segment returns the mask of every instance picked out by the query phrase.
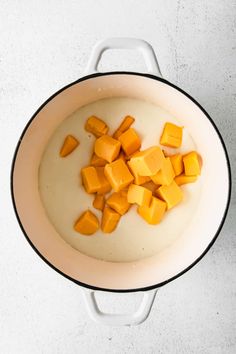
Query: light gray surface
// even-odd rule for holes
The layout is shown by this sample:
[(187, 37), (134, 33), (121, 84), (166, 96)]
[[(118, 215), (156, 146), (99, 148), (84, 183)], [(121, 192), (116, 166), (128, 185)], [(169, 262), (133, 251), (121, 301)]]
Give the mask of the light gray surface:
[[(151, 42), (157, 54), (164, 77), (177, 84), (191, 94), (204, 106), (218, 126), (226, 143), (234, 172), (236, 167), (235, 140), (236, 126), (235, 122), (236, 108), (236, 2), (232, 0), (216, 1), (176, 1), (170, 0), (120, 1), (52, 1), (0, 0), (0, 7), (0, 146), (1, 156), (0, 163), (1, 203), (0, 224), (1, 236), (0, 259), (0, 353), (48, 354), (61, 353), (103, 353), (201, 353), (228, 354), (236, 352), (236, 248), (235, 218), (236, 206), (235, 191), (231, 204), (231, 209), (222, 231), (214, 246), (196, 267), (159, 291), (149, 319), (141, 326), (130, 328), (107, 328), (91, 322), (86, 313), (79, 288), (49, 268), (32, 250), (22, 235), (13, 213), (9, 194), (9, 175), (11, 160), (17, 140), (27, 121), (42, 102), (58, 89), (80, 76), (87, 61), (92, 47), (96, 41), (109, 36), (130, 36), (143, 38)], [(102, 64), (103, 70), (116, 69), (143, 69), (142, 60), (133, 53), (107, 53)], [(104, 308), (113, 310), (117, 308), (127, 311), (138, 304), (139, 295), (117, 295), (101, 294), (99, 297)]]

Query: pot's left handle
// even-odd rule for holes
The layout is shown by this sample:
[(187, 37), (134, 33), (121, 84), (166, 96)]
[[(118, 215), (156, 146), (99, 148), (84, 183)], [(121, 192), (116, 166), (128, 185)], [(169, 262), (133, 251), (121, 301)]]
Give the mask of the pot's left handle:
[(87, 309), (90, 316), (94, 321), (105, 325), (118, 326), (125, 326), (138, 325), (146, 320), (150, 312), (156, 295), (157, 289), (147, 291), (143, 292), (143, 297), (141, 302), (138, 308), (134, 313), (128, 314), (115, 314), (105, 313), (100, 310), (97, 303), (94, 290), (86, 289), (82, 289)]
[(98, 72), (98, 66), (102, 56), (105, 51), (113, 49), (132, 49), (140, 52), (143, 58), (146, 65), (146, 72), (157, 75), (157, 76), (162, 77), (159, 65), (154, 51), (151, 45), (147, 42), (141, 39), (133, 38), (109, 38), (99, 42), (95, 45), (93, 49), (86, 68), (85, 70), (85, 74), (89, 74)]

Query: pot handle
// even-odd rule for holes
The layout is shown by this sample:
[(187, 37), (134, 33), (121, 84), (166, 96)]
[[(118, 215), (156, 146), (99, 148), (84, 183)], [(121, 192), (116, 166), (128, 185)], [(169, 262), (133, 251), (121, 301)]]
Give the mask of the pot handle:
[(125, 326), (138, 325), (146, 320), (150, 312), (156, 295), (157, 289), (147, 291), (143, 292), (143, 297), (140, 304), (138, 308), (134, 313), (126, 314), (115, 314), (105, 313), (100, 310), (96, 299), (94, 290), (86, 289), (82, 289), (84, 298), (88, 312), (90, 316), (94, 321), (105, 325), (116, 326)]
[(157, 75), (162, 78), (162, 76), (158, 62), (154, 51), (151, 45), (147, 42), (143, 40), (134, 38), (109, 38), (99, 42), (95, 45), (93, 49), (86, 68), (85, 70), (85, 74), (89, 74), (98, 72), (98, 65), (104, 52), (111, 49), (131, 49), (139, 51), (142, 55), (147, 68), (147, 72), (153, 74)]

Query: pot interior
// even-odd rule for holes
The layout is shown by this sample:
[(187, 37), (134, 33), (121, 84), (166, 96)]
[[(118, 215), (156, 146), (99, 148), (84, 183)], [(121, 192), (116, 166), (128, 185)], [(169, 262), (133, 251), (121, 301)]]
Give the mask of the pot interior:
[[(217, 233), (227, 208), (229, 189), (229, 174), (225, 152), (218, 134), (204, 112), (187, 96), (166, 82), (145, 76), (125, 73), (108, 74), (91, 77), (76, 83), (63, 90), (47, 101), (34, 117), (25, 132), (20, 143), (16, 156), (13, 173), (13, 195), (17, 213), (24, 231), (38, 252), (51, 264), (57, 269), (72, 279), (91, 286), (105, 289), (124, 290), (141, 289), (165, 282), (183, 271), (195, 262), (208, 247)], [(52, 135), (61, 122), (79, 108), (103, 98), (125, 97), (148, 101), (162, 108), (175, 117), (190, 133), (197, 150), (203, 157), (203, 165), (201, 177), (201, 191), (198, 202), (190, 221), (185, 226), (181, 235), (156, 255), (133, 262), (106, 262), (86, 255), (73, 248), (61, 238), (47, 217), (40, 197), (38, 185), (38, 177), (40, 161), (46, 145)]]

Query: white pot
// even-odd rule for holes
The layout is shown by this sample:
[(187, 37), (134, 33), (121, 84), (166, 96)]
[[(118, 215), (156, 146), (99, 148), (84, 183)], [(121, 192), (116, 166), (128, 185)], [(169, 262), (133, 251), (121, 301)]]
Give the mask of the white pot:
[[(83, 287), (85, 300), (90, 314), (95, 320), (106, 324), (121, 325), (138, 324), (145, 320), (150, 312), (157, 288), (173, 280), (183, 274), (198, 262), (206, 253), (213, 244), (223, 225), (229, 204), (231, 186), (230, 169), (229, 162), (225, 146), (221, 136), (213, 121), (201, 106), (190, 96), (182, 90), (162, 78), (155, 54), (151, 46), (143, 40), (123, 38), (112, 38), (104, 41), (95, 46), (88, 64), (85, 76), (61, 89), (48, 99), (36, 112), (26, 126), (19, 140), (14, 157), (12, 167), (11, 183), (13, 204), (18, 221), (24, 234), (32, 247), (45, 262), (61, 274)], [(134, 97), (143, 100), (147, 100), (162, 107), (178, 118), (191, 134), (204, 161), (201, 178), (202, 182), (202, 189), (197, 209), (190, 222), (181, 236), (167, 248), (155, 256), (137, 261), (134, 267), (132, 262), (124, 263), (105, 262), (85, 255), (69, 246), (59, 235), (45, 214), (38, 190), (38, 170), (42, 154), (49, 138), (56, 128), (64, 119), (81, 106), (100, 99), (115, 96)], [(127, 72), (116, 72), (98, 73), (97, 69), (102, 53), (106, 50), (115, 48), (134, 49), (141, 52), (147, 67), (147, 73)], [(139, 309), (132, 315), (114, 315), (101, 313), (98, 308), (94, 294), (97, 290), (120, 292), (129, 292), (144, 291), (143, 299)]]

